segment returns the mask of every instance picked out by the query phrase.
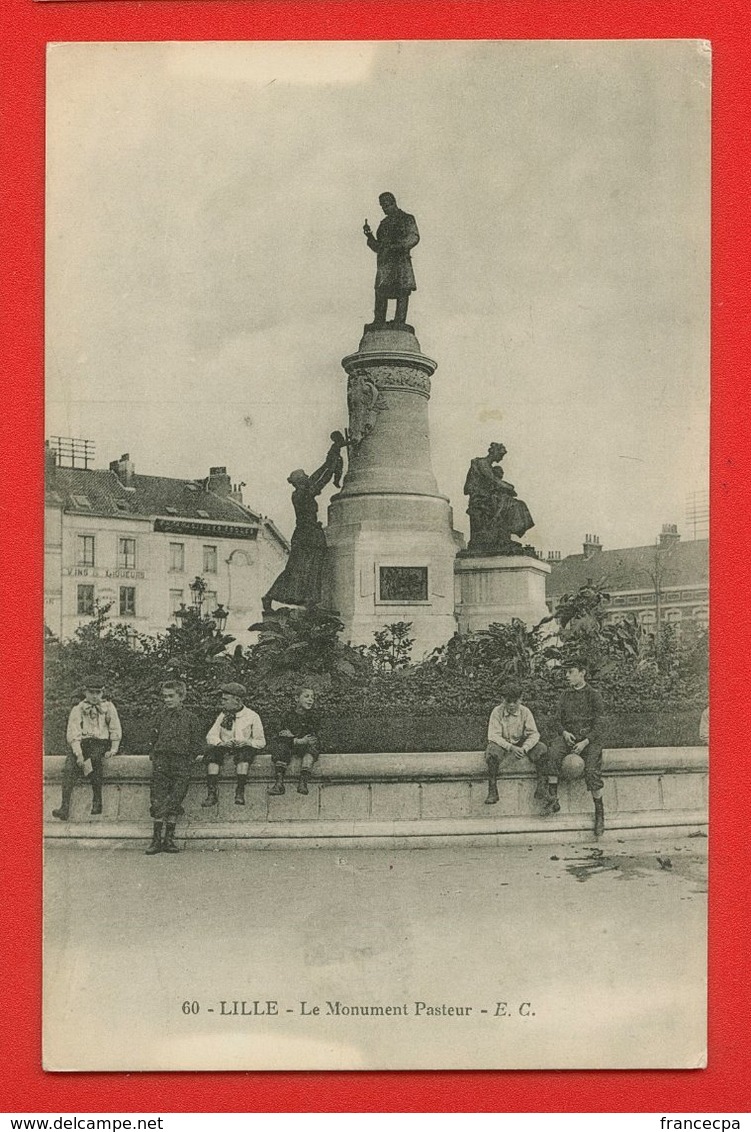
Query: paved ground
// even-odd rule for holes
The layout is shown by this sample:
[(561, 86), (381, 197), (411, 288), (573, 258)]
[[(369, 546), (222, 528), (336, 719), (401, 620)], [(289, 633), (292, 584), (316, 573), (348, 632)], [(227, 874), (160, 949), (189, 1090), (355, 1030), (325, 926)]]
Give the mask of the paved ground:
[[(45, 1064), (48, 1069), (570, 1067), (700, 1066), (703, 1059), (705, 1018), (706, 840), (670, 838), (611, 844), (602, 849), (580, 845), (396, 851), (368, 850), (189, 852), (148, 858), (134, 850), (51, 848), (46, 858)], [(354, 1006), (371, 1010), (363, 1016), (348, 1013)]]

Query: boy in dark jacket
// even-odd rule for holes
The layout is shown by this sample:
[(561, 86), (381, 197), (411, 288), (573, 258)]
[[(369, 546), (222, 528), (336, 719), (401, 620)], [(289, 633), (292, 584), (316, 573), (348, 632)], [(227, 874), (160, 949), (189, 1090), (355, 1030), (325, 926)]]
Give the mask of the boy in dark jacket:
[(548, 790), (543, 809), (545, 815), (557, 813), (560, 809), (557, 792), (560, 767), (566, 755), (572, 753), (580, 755), (584, 761), (585, 783), (593, 798), (595, 811), (594, 833), (598, 838), (604, 831), (604, 823), (602, 763), (602, 725), (604, 714), (603, 700), (599, 692), (586, 683), (586, 665), (580, 660), (567, 665), (565, 672), (570, 688), (562, 694), (554, 724), (557, 732), (548, 747), (545, 767), (547, 772)]
[(186, 685), (181, 680), (169, 680), (162, 684), (161, 691), (164, 705), (155, 722), (149, 754), (153, 764), (151, 786), (151, 815), (154, 820), (152, 840), (146, 851), (147, 856), (161, 852), (176, 853), (180, 850), (174, 840), (177, 819), (184, 813), (182, 805), (188, 789), (193, 762), (202, 758), (204, 750), (203, 731), (196, 716), (183, 706), (187, 692)]
[(305, 795), (309, 794), (308, 783), (312, 766), (318, 760), (320, 752), (320, 716), (315, 707), (315, 692), (309, 688), (301, 688), (298, 694), (294, 705), (286, 714), (282, 720), (281, 727), (273, 743), (272, 754), (275, 776), (274, 784), (268, 790), (269, 795), (281, 795), (285, 793), (284, 779), (287, 769), (295, 755), (301, 756), (301, 766), (297, 792)]

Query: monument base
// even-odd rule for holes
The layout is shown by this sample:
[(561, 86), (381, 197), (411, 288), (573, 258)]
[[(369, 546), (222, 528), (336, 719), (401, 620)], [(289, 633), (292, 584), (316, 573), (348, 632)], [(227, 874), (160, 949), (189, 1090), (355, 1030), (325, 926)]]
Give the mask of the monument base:
[(529, 629), (549, 614), (545, 598), (545, 580), (551, 569), (550, 565), (534, 557), (515, 555), (487, 557), (459, 557), (454, 562), (456, 615), (460, 632), (465, 633), (487, 628), (491, 623), (508, 623), (515, 618), (523, 620)]
[(395, 622), (408, 622), (412, 627), (410, 635), (414, 641), (412, 658), (416, 661), (451, 638), (455, 631), (453, 581), (453, 561), (457, 546), (452, 529), (450, 504), (444, 497), (390, 494), (350, 496), (342, 495), (332, 498), (326, 532), (328, 547), (328, 571), (323, 596), (324, 603), (338, 609), (345, 626), (344, 638), (356, 645), (372, 645), (374, 633)]

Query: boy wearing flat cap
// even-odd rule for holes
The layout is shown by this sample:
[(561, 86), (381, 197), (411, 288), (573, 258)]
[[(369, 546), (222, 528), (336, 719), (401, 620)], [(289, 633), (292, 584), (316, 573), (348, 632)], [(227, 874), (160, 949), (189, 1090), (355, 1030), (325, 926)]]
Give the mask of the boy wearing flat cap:
[(92, 783), (92, 815), (100, 815), (102, 809), (103, 760), (117, 753), (122, 737), (122, 729), (116, 708), (111, 701), (104, 698), (105, 680), (97, 675), (90, 675), (84, 679), (84, 699), (70, 711), (67, 728), (67, 740), (72, 752), (67, 756), (62, 775), (62, 798), (60, 808), (53, 810), (53, 816), (61, 820), (68, 820), (72, 795), (76, 782), (83, 778)]
[(245, 805), (245, 790), (249, 767), (255, 755), (255, 751), (263, 749), (266, 743), (262, 722), (258, 714), (245, 705), (247, 694), (245, 687), (238, 683), (229, 683), (221, 687), (220, 713), (206, 736), (206, 742), (210, 750), (207, 760), (207, 795), (201, 806), (209, 807), (218, 803), (218, 775), (227, 750), (232, 752), (236, 769), (235, 805)]

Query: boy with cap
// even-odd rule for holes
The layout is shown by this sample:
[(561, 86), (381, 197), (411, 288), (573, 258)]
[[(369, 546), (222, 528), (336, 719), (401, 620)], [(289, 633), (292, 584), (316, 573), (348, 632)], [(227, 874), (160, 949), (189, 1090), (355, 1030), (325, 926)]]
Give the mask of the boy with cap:
[(537, 769), (537, 789), (534, 797), (541, 798), (545, 793), (544, 771), (547, 748), (542, 742), (532, 712), (521, 701), (522, 687), (518, 680), (509, 677), (501, 687), (502, 702), (494, 708), (490, 715), (485, 756), (488, 769), (488, 794), (484, 804), (495, 804), (499, 801), (497, 779), (500, 761), (510, 754), (520, 761), (527, 755)]
[(315, 710), (315, 692), (312, 688), (302, 687), (298, 692), (294, 706), (285, 714), (275, 740), (272, 756), (275, 776), (275, 781), (268, 791), (269, 795), (283, 795), (285, 791), (284, 780), (287, 769), (294, 755), (301, 755), (301, 766), (297, 788), (297, 792), (304, 795), (309, 794), (308, 783), (313, 764), (318, 760), (320, 752), (320, 742), (319, 738), (321, 723), (319, 711)]
[(262, 722), (258, 714), (245, 705), (246, 688), (238, 683), (229, 683), (221, 687), (221, 711), (205, 738), (210, 750), (207, 761), (207, 795), (201, 806), (208, 807), (218, 803), (218, 776), (227, 750), (232, 750), (236, 771), (235, 805), (245, 805), (245, 790), (249, 767), (255, 755), (255, 751), (263, 749), (266, 744)]
[(92, 783), (92, 815), (100, 815), (102, 809), (103, 759), (117, 754), (122, 736), (122, 729), (116, 708), (111, 701), (104, 698), (105, 679), (93, 674), (84, 679), (84, 699), (71, 710), (68, 721), (66, 738), (71, 750), (66, 759), (62, 776), (62, 798), (60, 808), (53, 810), (53, 816), (61, 820), (68, 820), (73, 789), (78, 779), (82, 776)]
[(602, 726), (604, 715), (604, 706), (601, 694), (586, 682), (587, 667), (583, 661), (575, 660), (566, 665), (565, 672), (569, 687), (562, 695), (554, 722), (558, 733), (550, 743), (545, 764), (548, 785), (543, 810), (545, 816), (559, 812), (560, 806), (557, 795), (558, 779), (562, 762), (567, 754), (578, 754), (584, 761), (584, 775), (586, 786), (594, 800), (594, 836), (599, 837), (604, 831), (604, 820), (602, 764)]
[[(160, 686), (164, 707), (156, 718), (149, 754), (152, 761), (151, 798), (151, 815), (154, 821), (152, 840), (146, 851), (147, 855), (180, 852), (174, 840), (177, 818), (183, 814), (182, 804), (188, 791), (192, 763), (203, 756), (203, 740), (202, 729), (196, 716), (183, 706), (188, 689), (183, 681), (175, 679), (166, 681)], [(164, 838), (161, 832), (164, 824)]]

